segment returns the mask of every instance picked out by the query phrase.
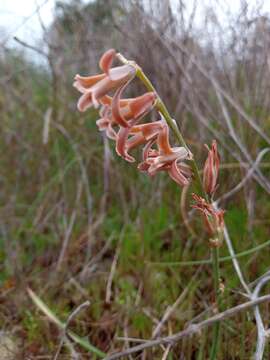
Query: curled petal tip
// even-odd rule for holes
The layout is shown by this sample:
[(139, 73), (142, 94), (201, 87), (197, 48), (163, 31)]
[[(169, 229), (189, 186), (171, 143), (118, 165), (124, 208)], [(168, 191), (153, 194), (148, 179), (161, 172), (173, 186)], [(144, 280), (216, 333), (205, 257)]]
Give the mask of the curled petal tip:
[(109, 49), (103, 54), (100, 60), (99, 65), (102, 71), (108, 75), (112, 64), (115, 57), (116, 53), (115, 49)]
[(120, 98), (122, 94), (122, 93), (127, 85), (127, 83), (117, 89), (112, 100), (112, 104), (111, 107), (113, 120), (119, 125), (125, 128), (129, 127), (127, 120), (125, 118), (121, 112), (120, 103)]
[(175, 160), (172, 164), (169, 170), (169, 174), (172, 179), (181, 186), (185, 186), (189, 185), (190, 182), (191, 172), (188, 167), (186, 167), (180, 163), (179, 165), (177, 162), (177, 160)]
[(84, 93), (80, 98), (78, 102), (77, 107), (80, 112), (83, 112), (90, 108), (93, 104), (92, 97), (91, 93)]
[(131, 162), (135, 162), (135, 159), (129, 154), (128, 153), (127, 145), (127, 141), (130, 130), (130, 128), (126, 127), (121, 127), (117, 135), (116, 140), (116, 150), (117, 154), (127, 161), (133, 163)]

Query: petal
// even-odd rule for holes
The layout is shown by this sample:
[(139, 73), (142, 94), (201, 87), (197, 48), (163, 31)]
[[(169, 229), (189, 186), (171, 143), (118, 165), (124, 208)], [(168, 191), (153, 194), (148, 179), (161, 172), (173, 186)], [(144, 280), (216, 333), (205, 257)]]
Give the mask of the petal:
[[(149, 159), (158, 155), (158, 154), (157, 150), (152, 149), (152, 147), (156, 140), (154, 137), (153, 139), (147, 142), (143, 149), (142, 155), (142, 159), (143, 161), (138, 165), (138, 169), (141, 171), (146, 171), (148, 172), (150, 166)], [(150, 173), (149, 175), (151, 175)]]
[[(99, 100), (103, 105), (111, 105), (112, 103), (112, 99), (114, 98), (110, 97), (112, 96), (106, 95)], [(121, 99), (120, 102), (120, 106), (123, 107), (130, 105), (128, 104), (134, 99)]]
[(217, 148), (217, 144), (216, 140), (213, 140), (212, 144), (213, 156), (215, 165), (216, 175), (216, 179), (218, 176), (219, 169), (220, 163), (220, 159), (219, 154)]
[(112, 101), (112, 97), (108, 95), (105, 95), (99, 99), (100, 103), (103, 105), (105, 105), (110, 106)]
[(136, 73), (136, 70), (134, 66), (128, 65), (121, 65), (123, 66), (115, 67), (109, 70), (109, 76), (112, 81), (117, 81), (115, 82), (124, 81), (122, 80), (126, 81), (134, 77)]
[(99, 65), (102, 71), (108, 75), (112, 64), (116, 54), (116, 51), (113, 49), (109, 49), (103, 54), (99, 62)]
[(109, 123), (108, 119), (105, 118), (101, 118), (96, 121), (96, 125), (98, 126), (99, 131), (102, 131), (107, 129)]
[(153, 139), (151, 140), (144, 146), (142, 156), (143, 154), (143, 161), (146, 161), (148, 157), (152, 156), (150, 155), (152, 154), (153, 156), (153, 151), (156, 151), (152, 149), (152, 147), (155, 141), (155, 139)]
[(126, 143), (127, 149), (128, 150), (130, 150), (137, 146), (141, 145), (145, 143), (145, 139), (142, 134), (137, 134), (128, 139)]
[(99, 100), (105, 96), (109, 91), (113, 90), (116, 86), (116, 84), (112, 82), (108, 76), (105, 76), (103, 79), (91, 87), (92, 88), (88, 90), (91, 91), (93, 95), (93, 99), (94, 101), (94, 97), (99, 105)]
[(110, 119), (106, 118), (101, 118), (95, 122), (98, 127), (99, 131), (106, 131), (106, 133), (107, 137), (113, 140), (116, 140), (117, 135), (111, 124), (111, 123)]
[(110, 107), (107, 105), (102, 105), (99, 111), (99, 115), (102, 117), (108, 117), (110, 113)]
[(77, 107), (79, 111), (83, 112), (90, 108), (93, 104), (92, 94), (88, 92), (86, 93), (85, 93), (80, 97), (78, 102)]
[(174, 148), (170, 149), (173, 151), (170, 154), (162, 155), (159, 156), (159, 161), (165, 163), (169, 164), (175, 161), (180, 161), (188, 159), (189, 153), (184, 147), (176, 147), (178, 148)]
[(108, 125), (106, 132), (107, 137), (112, 140), (116, 140), (117, 136), (117, 135), (111, 124), (111, 121)]
[(159, 161), (158, 157), (151, 157), (147, 159), (146, 158), (146, 163), (148, 163), (150, 165), (148, 171), (149, 174), (151, 175), (155, 175), (158, 171), (162, 171), (163, 170), (168, 169), (168, 168), (167, 164), (165, 164)]
[(165, 154), (169, 154), (172, 153), (172, 149), (169, 142), (169, 129), (167, 124), (163, 118), (162, 116), (162, 125), (163, 125), (158, 137), (157, 142), (159, 148), (161, 153)]
[(138, 125), (133, 126), (131, 130), (131, 133), (136, 133), (141, 132), (147, 141), (151, 139), (155, 134), (156, 137), (162, 128), (162, 125), (160, 121), (156, 121), (156, 122), (149, 123)]
[(110, 107), (107, 105), (103, 105), (100, 110), (99, 113), (101, 117), (100, 119), (96, 121), (96, 123), (100, 131), (104, 131), (105, 129), (107, 137), (113, 140), (117, 139), (116, 138), (116, 133), (114, 129), (113, 128), (112, 120), (110, 116), (110, 111), (111, 113)]
[[(158, 133), (159, 127), (155, 126), (158, 124), (154, 123), (147, 123), (137, 127), (141, 129), (141, 131), (139, 132), (135, 132), (135, 135), (134, 135), (129, 139), (126, 141), (127, 151), (128, 151), (137, 146), (144, 144), (148, 141), (148, 148), (145, 149), (144, 150), (144, 151), (147, 149), (147, 153), (149, 153), (152, 145), (156, 140)], [(132, 133), (132, 130), (137, 126), (135, 126), (130, 129), (130, 133)], [(145, 159), (146, 159), (145, 151), (144, 155)], [(158, 152), (156, 152), (156, 155), (158, 155)]]
[(173, 162), (169, 170), (168, 171), (169, 174), (172, 179), (181, 186), (185, 186), (189, 184), (190, 182), (190, 180), (185, 176), (183, 172), (181, 172), (181, 168), (177, 165), (177, 160)]
[[(94, 98), (96, 101), (97, 105), (102, 104), (107, 101), (108, 101), (108, 97), (105, 96), (112, 90), (116, 89), (116, 88), (120, 89), (125, 86), (129, 82), (120, 82), (113, 81), (107, 76), (99, 82), (94, 85), (89, 91), (91, 91), (93, 95), (93, 102), (95, 106)], [(113, 105), (113, 98), (112, 100), (112, 107)]]
[(128, 127), (121, 127), (117, 135), (116, 140), (116, 151), (118, 155), (122, 157), (129, 162), (134, 162), (135, 160), (134, 158), (127, 153), (127, 149), (126, 144), (130, 130), (130, 128)]
[(128, 83), (126, 83), (116, 90), (114, 97), (113, 96), (111, 111), (112, 109), (112, 117), (114, 121), (115, 122), (121, 126), (125, 128), (129, 127), (129, 125), (127, 121), (121, 112), (120, 103), (120, 98), (122, 94)]
[(208, 154), (207, 158), (205, 162), (203, 173), (203, 184), (205, 191), (209, 194), (213, 194), (215, 191), (217, 187), (217, 183), (219, 168), (220, 161), (219, 156), (217, 149), (217, 142), (214, 140), (212, 144), (210, 151), (206, 144), (206, 146), (208, 150)]
[(181, 163), (178, 163), (178, 167), (181, 172), (186, 178), (191, 179), (192, 175), (192, 171), (190, 166), (183, 162), (179, 162)]
[(156, 94), (153, 92), (149, 92), (144, 94), (143, 95), (136, 98), (132, 101), (130, 103), (130, 105), (129, 105), (132, 116), (136, 118), (146, 114), (147, 113), (153, 108), (154, 103), (156, 99)]
[(74, 80), (73, 86), (82, 93), (86, 91), (94, 85), (106, 77), (106, 75), (105, 74), (101, 74), (92, 76), (84, 77), (77, 74), (75, 77), (75, 82)]

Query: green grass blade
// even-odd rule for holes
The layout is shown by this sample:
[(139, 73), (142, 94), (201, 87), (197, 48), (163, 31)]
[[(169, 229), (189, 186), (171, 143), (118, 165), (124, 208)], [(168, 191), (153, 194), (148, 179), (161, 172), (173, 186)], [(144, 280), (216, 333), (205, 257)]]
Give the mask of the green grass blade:
[[(209, 264), (213, 263), (211, 259), (205, 259), (205, 260), (176, 262), (146, 262), (151, 265), (164, 266), (193, 266), (200, 265)], [(248, 250), (238, 253), (233, 257), (229, 256), (219, 258), (219, 262), (224, 262), (232, 260), (234, 258), (240, 258), (249, 255), (258, 251), (264, 248), (269, 245), (270, 245), (270, 240), (269, 240), (264, 243), (257, 246)]]
[[(37, 307), (53, 322), (60, 328), (63, 330), (65, 327), (65, 323), (58, 319), (57, 317), (45, 303), (30, 289), (28, 287), (28, 293), (30, 297)], [(87, 340), (80, 337), (73, 332), (68, 330), (67, 332), (71, 339), (85, 349), (97, 355), (98, 357), (103, 358), (107, 355), (100, 350), (87, 341)]]

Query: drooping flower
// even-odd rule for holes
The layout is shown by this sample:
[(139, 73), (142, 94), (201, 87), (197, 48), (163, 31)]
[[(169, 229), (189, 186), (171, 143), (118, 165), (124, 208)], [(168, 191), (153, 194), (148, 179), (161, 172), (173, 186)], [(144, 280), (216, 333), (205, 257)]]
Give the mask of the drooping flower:
[(211, 149), (210, 150), (206, 144), (206, 146), (208, 150), (208, 156), (205, 163), (203, 173), (203, 183), (204, 189), (207, 194), (212, 195), (215, 191), (217, 187), (217, 182), (219, 170), (220, 160), (217, 148), (217, 142), (214, 140), (212, 143)]
[[(145, 171), (151, 176), (155, 175), (158, 171), (167, 171), (170, 177), (177, 183), (182, 186), (188, 185), (191, 179), (192, 173), (190, 167), (183, 161), (192, 159), (192, 155), (189, 150), (184, 147), (176, 147), (172, 148), (169, 142), (169, 129), (167, 124), (163, 118), (159, 121), (160, 125), (156, 138), (152, 138), (145, 146), (143, 152), (143, 162), (139, 164), (138, 168), (142, 171)], [(152, 147), (155, 143), (157, 145), (157, 149), (153, 149)]]
[(148, 112), (152, 110), (156, 99), (156, 94), (153, 92), (149, 92), (142, 95), (138, 97), (131, 99), (126, 102), (125, 106), (121, 106), (121, 96), (127, 84), (119, 88), (116, 92), (112, 100), (111, 108), (112, 110), (112, 117), (115, 122), (120, 126), (125, 127), (131, 127), (127, 120), (134, 119), (140, 119), (145, 116)]
[(219, 210), (214, 208), (213, 204), (208, 203), (205, 199), (195, 194), (192, 194), (193, 200), (194, 198), (195, 204), (191, 206), (195, 209), (199, 210), (203, 217), (205, 223), (206, 229), (208, 232), (210, 236), (214, 236), (218, 232), (222, 231), (224, 226), (224, 215), (225, 211), (223, 210)]
[[(146, 115), (153, 107), (156, 98), (155, 93), (149, 92), (135, 98), (127, 99), (121, 99), (118, 103), (119, 109), (113, 111), (117, 113), (117, 118), (113, 116), (112, 109), (112, 98), (108, 97), (102, 99), (101, 101), (102, 105), (99, 113), (101, 118), (97, 120), (96, 123), (100, 131), (106, 131), (107, 136), (111, 139), (116, 140), (117, 135), (116, 134), (115, 126), (120, 126), (124, 125), (125, 128), (131, 128), (131, 119), (140, 119), (142, 115)], [(119, 122), (119, 116), (122, 119)]]
[[(130, 134), (136, 132), (136, 124), (147, 114), (151, 111), (153, 107), (156, 100), (156, 94), (153, 92), (149, 92), (143, 95), (133, 99), (130, 99), (122, 109), (121, 105), (121, 101), (120, 97), (125, 86), (118, 89), (113, 98), (111, 107), (112, 109), (112, 121), (119, 125), (119, 130), (117, 134), (116, 141), (116, 151), (118, 155), (122, 157), (126, 160), (130, 162), (134, 162), (136, 160), (128, 154), (128, 151), (136, 146), (142, 144), (146, 141), (148, 141), (144, 139), (144, 134), (140, 134), (140, 140), (137, 135), (134, 139), (133, 143), (128, 140)], [(150, 122), (149, 124), (146, 124), (150, 131), (153, 127)], [(138, 133), (138, 127), (137, 130)]]
[(115, 57), (116, 53), (114, 49), (110, 49), (104, 53), (100, 60), (99, 65), (104, 74), (100, 74), (92, 76), (81, 76), (77, 74), (73, 86), (82, 93), (77, 105), (79, 110), (83, 112), (92, 106), (99, 107), (101, 99), (105, 97), (110, 91), (115, 90), (124, 85), (134, 78), (136, 70), (133, 66), (129, 64), (111, 68), (112, 63)]
[(157, 137), (160, 130), (161, 130), (161, 126), (160, 121), (149, 123), (139, 125), (135, 125), (136, 121), (136, 117), (132, 122), (133, 122), (130, 127), (121, 127), (118, 133), (116, 143), (116, 151), (118, 155), (122, 157), (126, 160), (130, 162), (134, 162), (136, 160), (131, 156), (128, 151), (138, 146), (146, 143)]

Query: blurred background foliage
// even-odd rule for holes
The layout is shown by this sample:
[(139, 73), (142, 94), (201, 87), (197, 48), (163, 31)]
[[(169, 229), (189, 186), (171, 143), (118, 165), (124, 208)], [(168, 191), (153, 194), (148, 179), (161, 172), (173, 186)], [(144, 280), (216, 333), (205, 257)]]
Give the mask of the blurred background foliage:
[[(65, 319), (73, 309), (88, 298), (92, 305), (72, 322), (72, 328), (105, 352), (122, 348), (125, 342), (117, 337), (150, 338), (158, 320), (188, 287), (188, 291), (161, 330), (160, 336), (178, 331), (198, 313), (209, 310), (212, 299), (211, 266), (177, 266), (160, 266), (152, 262), (176, 262), (207, 259), (209, 255), (207, 236), (201, 230), (201, 223), (190, 210), (189, 194), (181, 197), (181, 190), (163, 174), (150, 179), (116, 156), (113, 146), (96, 130), (97, 113), (94, 109), (80, 115), (76, 108), (78, 94), (72, 85), (74, 74), (96, 74), (98, 61), (104, 50), (113, 47), (140, 64), (156, 87), (181, 129), (201, 166), (206, 156), (203, 144), (218, 140), (222, 163), (217, 199), (221, 197), (221, 206), (226, 209), (226, 222), (236, 251), (241, 252), (257, 246), (269, 240), (270, 184), (269, 170), (270, 156), (266, 154), (241, 188), (230, 196), (225, 194), (244, 179), (260, 152), (270, 144), (270, 64), (269, 60), (270, 18), (257, 7), (250, 8), (245, 1), (238, 14), (225, 11), (220, 18), (215, 7), (194, 5), (189, 11), (186, 2), (99, 0), (87, 2), (73, 1), (56, 1), (53, 23), (44, 32), (42, 42), (34, 45), (22, 38), (16, 48), (3, 47), (0, 56), (0, 130), (0, 179), (1, 185), (0, 246), (0, 313), (3, 330), (12, 333), (20, 344), (21, 358), (53, 358), (59, 343), (59, 331), (37, 312), (28, 299), (25, 289), (30, 285), (61, 318)], [(256, 333), (251, 313), (225, 322), (220, 359), (249, 359), (254, 349)], [(212, 334), (209, 330), (202, 333), (200, 339), (188, 338), (171, 348), (167, 359), (207, 359), (208, 355), (207, 341)], [(240, 259), (240, 263), (248, 280), (252, 281), (269, 269), (269, 248)], [(239, 294), (240, 288), (230, 262), (223, 262), (222, 277), (225, 284), (224, 307), (234, 305), (243, 300)], [(144, 353), (145, 359), (162, 359), (162, 347)], [(139, 94), (146, 90), (135, 80), (128, 95)], [(269, 308), (263, 306), (264, 320), (269, 322)], [(191, 234), (183, 222), (188, 220), (195, 234)], [(69, 350), (64, 347), (61, 357), (68, 358)], [(221, 250), (222, 256), (229, 255), (225, 245)], [(77, 353), (84, 358), (81, 348), (76, 348)], [(239, 343), (239, 325), (243, 331)], [(157, 114), (151, 114), (149, 120), (157, 118)], [(200, 22), (195, 21), (198, 11)], [(265, 359), (270, 357), (268, 348)]]

